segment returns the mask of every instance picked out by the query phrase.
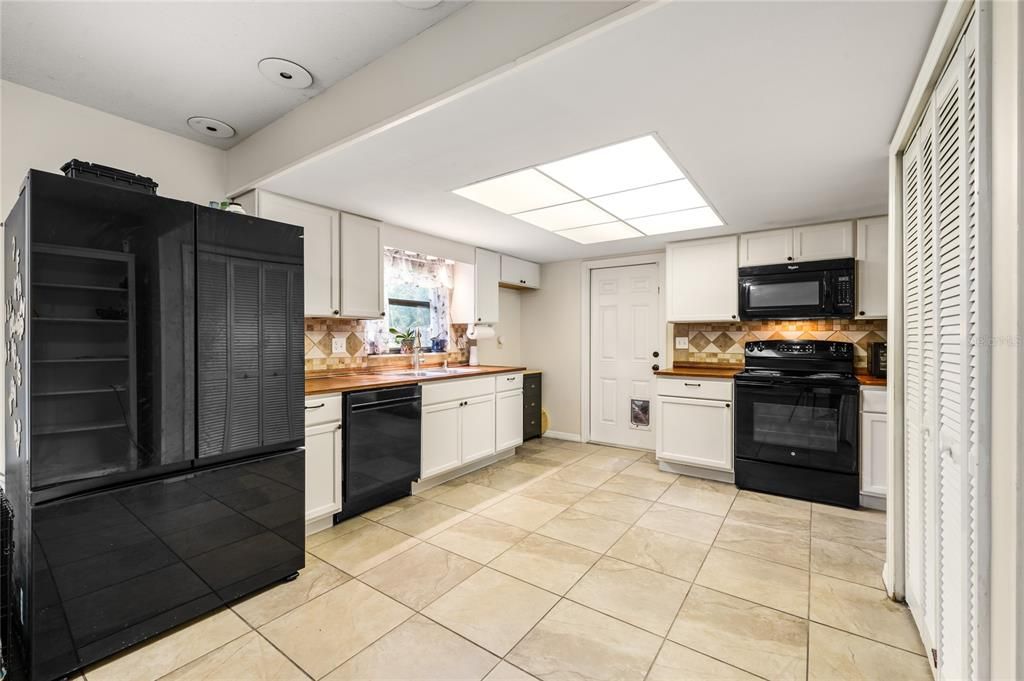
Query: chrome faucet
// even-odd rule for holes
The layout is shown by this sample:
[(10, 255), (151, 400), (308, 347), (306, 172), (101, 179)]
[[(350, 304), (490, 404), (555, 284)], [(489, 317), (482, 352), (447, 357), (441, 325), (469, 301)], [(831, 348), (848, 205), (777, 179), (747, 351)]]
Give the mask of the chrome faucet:
[(417, 329), (415, 337), (415, 343), (413, 349), (413, 368), (414, 372), (419, 372), (421, 365), (421, 355), (422, 349), (420, 329)]

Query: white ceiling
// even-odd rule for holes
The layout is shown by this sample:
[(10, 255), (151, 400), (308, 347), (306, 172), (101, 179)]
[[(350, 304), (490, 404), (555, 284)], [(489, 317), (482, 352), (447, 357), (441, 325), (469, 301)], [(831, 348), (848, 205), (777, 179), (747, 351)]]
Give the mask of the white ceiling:
[[(461, 0), (448, 0), (429, 10), (413, 9), (393, 0), (330, 2), (13, 2), (6, 0), (0, 4), (0, 74), (5, 79), (160, 129), (223, 148), (231, 146), (467, 4)], [(280, 57), (302, 64), (314, 76), (313, 86), (304, 90), (291, 90), (269, 82), (257, 71), (257, 62), (266, 57)], [(238, 131), (234, 137), (221, 140), (201, 135), (186, 127), (187, 117), (206, 116), (225, 121)]]
[[(679, 2), (658, 6), (614, 27), (527, 62), (443, 104), (359, 141), (333, 149), (262, 184), (265, 188), (442, 236), (543, 262), (646, 250), (682, 238), (885, 213), (887, 146), (942, 8), (941, 0), (907, 2)], [(728, 226), (584, 246), (462, 198), (450, 190), (487, 178), (652, 132), (660, 139)]]

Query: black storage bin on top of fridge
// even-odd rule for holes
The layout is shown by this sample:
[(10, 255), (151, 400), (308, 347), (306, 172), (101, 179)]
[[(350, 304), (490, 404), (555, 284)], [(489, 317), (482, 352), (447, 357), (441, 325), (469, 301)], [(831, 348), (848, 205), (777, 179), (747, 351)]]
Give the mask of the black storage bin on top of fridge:
[(61, 171), (69, 178), (85, 180), (105, 184), (113, 185), (121, 188), (155, 195), (158, 184), (151, 178), (108, 166), (73, 159), (61, 166)]

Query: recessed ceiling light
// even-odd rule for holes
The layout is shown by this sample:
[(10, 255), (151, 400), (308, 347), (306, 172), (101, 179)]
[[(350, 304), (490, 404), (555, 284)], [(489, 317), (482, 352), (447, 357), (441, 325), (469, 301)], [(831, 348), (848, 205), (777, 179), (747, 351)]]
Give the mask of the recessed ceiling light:
[(614, 217), (588, 201), (580, 201), (574, 202), (527, 212), (516, 214), (515, 217), (540, 227), (553, 231), (606, 223), (614, 221)]
[(644, 236), (639, 232), (623, 222), (614, 222), (605, 224), (594, 225), (555, 232), (559, 235), (583, 244), (588, 244), (632, 238)]
[(195, 131), (207, 136), (218, 138), (229, 138), (235, 135), (236, 131), (233, 127), (222, 121), (202, 116), (195, 116), (187, 119), (188, 126)]
[(706, 202), (688, 180), (683, 179), (594, 198), (593, 202), (618, 217), (624, 219), (634, 218), (706, 206)]
[(587, 198), (628, 190), (683, 178), (683, 174), (652, 134), (647, 136), (586, 152), (558, 161), (537, 166), (540, 171)]
[(647, 235), (667, 233), (723, 225), (722, 221), (712, 209), (706, 206), (699, 208), (638, 218), (628, 220), (630, 224)]
[(454, 193), (504, 213), (512, 214), (579, 200), (579, 196), (534, 169), (530, 168), (473, 184), (453, 191)]
[(297, 63), (282, 58), (265, 58), (258, 63), (258, 68), (261, 74), (273, 83), (292, 89), (306, 89), (313, 83), (313, 77), (309, 71)]

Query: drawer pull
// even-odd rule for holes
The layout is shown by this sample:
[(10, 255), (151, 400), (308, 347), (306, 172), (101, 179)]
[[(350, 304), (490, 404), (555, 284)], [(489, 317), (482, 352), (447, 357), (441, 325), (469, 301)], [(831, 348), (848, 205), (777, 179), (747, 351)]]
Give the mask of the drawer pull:
[(684, 386), (689, 387), (701, 387), (701, 383), (696, 383), (684, 382)]
[(305, 406), (305, 410), (312, 410), (322, 408), (326, 406), (326, 403), (321, 403), (317, 405), (308, 406), (310, 405)]

